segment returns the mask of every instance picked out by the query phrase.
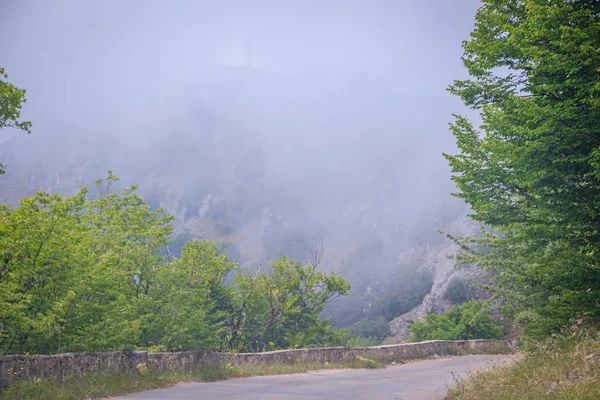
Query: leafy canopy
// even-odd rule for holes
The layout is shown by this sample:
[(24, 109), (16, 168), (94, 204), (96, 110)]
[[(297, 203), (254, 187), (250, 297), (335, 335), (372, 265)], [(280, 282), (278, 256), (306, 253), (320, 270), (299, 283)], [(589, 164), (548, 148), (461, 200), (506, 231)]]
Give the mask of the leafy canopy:
[(521, 321), (530, 336), (544, 336), (569, 323), (570, 318), (600, 318), (600, 139), (600, 3), (593, 0), (484, 0), (476, 16), (475, 27), (464, 47), (463, 62), (470, 75), (470, 79), (455, 82), (448, 90), (462, 98), (465, 104), (479, 111), (484, 124), (478, 130), (464, 117), (457, 116), (451, 127), (460, 151), (458, 155), (447, 155), (458, 190), (457, 195), (472, 208), (472, 218), (485, 226), (480, 237), (454, 238), (465, 250), (456, 257), (462, 263), (475, 263), (496, 272), (496, 292), (506, 299), (505, 312)]
[(502, 337), (503, 333), (503, 328), (494, 321), (491, 307), (488, 302), (477, 300), (473, 300), (460, 306), (454, 306), (445, 314), (428, 314), (423, 321), (417, 321), (411, 325), (410, 330), (413, 334), (412, 341), (437, 340), (457, 340), (480, 339), (497, 339)]
[[(96, 182), (96, 195), (90, 199), (88, 188), (82, 188), (78, 194), (64, 198), (56, 194), (38, 193), (31, 198), (22, 199), (17, 209), (0, 204), (0, 353), (47, 353), (144, 349), (159, 350), (253, 350), (334, 344), (340, 342), (343, 332), (336, 332), (320, 315), (326, 304), (349, 291), (349, 284), (337, 274), (320, 272), (315, 265), (304, 266), (282, 256), (267, 272), (245, 273), (213, 242), (193, 240), (185, 244), (178, 259), (164, 256), (172, 231), (172, 217), (159, 209), (154, 211), (137, 195), (135, 185), (120, 192), (113, 191), (118, 178), (109, 171), (108, 176)], [(237, 274), (230, 286), (225, 283), (231, 273)]]
[(232, 347), (254, 350), (295, 347), (310, 347), (331, 344), (339, 344), (343, 337), (343, 332), (335, 332), (328, 320), (321, 320), (320, 316), (327, 304), (339, 297), (349, 293), (350, 285), (344, 278), (334, 273), (325, 273), (318, 270), (316, 265), (303, 265), (282, 255), (277, 262), (272, 262), (270, 270), (266, 273), (243, 273), (236, 276), (233, 287), (235, 310), (230, 340)]

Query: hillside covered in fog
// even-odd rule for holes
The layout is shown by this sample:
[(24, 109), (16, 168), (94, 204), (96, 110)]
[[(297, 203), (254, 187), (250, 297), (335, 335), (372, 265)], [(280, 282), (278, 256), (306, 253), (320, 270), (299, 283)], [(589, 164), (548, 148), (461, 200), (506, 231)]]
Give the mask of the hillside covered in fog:
[[(417, 306), (433, 286), (447, 282), (448, 275), (436, 276), (440, 264), (452, 265), (440, 256), (450, 244), (437, 230), (464, 231), (466, 207), (449, 195), (454, 189), (443, 152), (453, 153), (455, 147), (447, 125), (453, 113), (465, 111), (458, 101), (443, 92), (452, 71), (435, 64), (457, 65), (446, 52), (460, 53), (460, 31), (438, 38), (448, 45), (441, 51), (431, 32), (421, 38), (425, 42), (395, 49), (391, 44), (417, 26), (402, 13), (443, 19), (428, 3), (415, 10), (395, 9), (407, 25), (400, 27), (378, 15), (386, 9), (374, 7), (371, 22), (355, 27), (365, 42), (342, 38), (336, 29), (351, 31), (348, 21), (361, 20), (362, 7), (345, 9), (345, 17), (337, 21), (336, 8), (324, 7), (333, 20), (316, 20), (308, 3), (294, 18), (294, 10), (261, 4), (267, 12), (241, 24), (237, 17), (251, 12), (245, 8), (231, 11), (218, 6), (187, 3), (164, 17), (162, 28), (171, 27), (174, 35), (158, 36), (135, 8), (126, 7), (114, 16), (105, 6), (82, 7), (48, 6), (32, 13), (14, 2), (9, 26), (19, 20), (34, 21), (45, 13), (72, 25), (40, 25), (39, 33), (53, 39), (44, 47), (51, 52), (23, 53), (23, 60), (31, 61), (11, 75), (28, 88), (29, 101), (23, 112), (36, 122), (33, 135), (3, 134), (0, 144), (0, 158), (10, 172), (0, 176), (0, 202), (16, 205), (20, 199), (41, 190), (73, 195), (80, 185), (91, 186), (110, 169), (120, 178), (120, 188), (136, 183), (144, 200), (155, 209), (160, 207), (175, 217), (170, 254), (178, 255), (182, 244), (195, 237), (222, 243), (222, 250), (250, 270), (282, 255), (307, 263), (311, 248), (322, 243), (324, 256), (321, 268), (340, 272), (353, 284), (353, 296), (339, 300), (328, 312), (339, 326), (351, 325), (362, 318), (384, 317), (387, 322)], [(19, 45), (42, 48), (38, 36), (32, 32), (4, 45), (15, 56), (22, 53)], [(191, 14), (201, 19), (204, 11), (223, 17), (222, 24), (190, 22)], [(278, 35), (270, 24), (279, 17), (290, 22)], [(323, 36), (305, 29), (300, 20), (323, 27)], [(161, 3), (152, 3), (143, 13), (158, 16)], [(218, 32), (211, 43), (205, 35), (212, 28)], [(114, 23), (114, 30), (104, 33), (102, 23)], [(375, 20), (386, 29), (371, 31)], [(81, 35), (70, 37), (70, 29), (81, 29)], [(89, 14), (88, 25), (76, 18)]]
[(452, 189), (441, 153), (452, 147), (445, 133), (444, 116), (451, 114), (451, 106), (436, 98), (413, 98), (395, 93), (378, 80), (361, 75), (297, 78), (249, 68), (214, 67), (199, 71), (197, 77), (177, 93), (170, 93), (171, 105), (147, 104), (147, 112), (140, 112), (128, 122), (138, 130), (133, 141), (120, 126), (114, 127), (123, 133), (108, 135), (98, 126), (52, 124), (48, 136), (16, 137), (1, 144), (0, 155), (12, 172), (0, 178), (2, 202), (12, 203), (41, 189), (72, 195), (80, 185), (91, 186), (111, 168), (125, 185), (138, 184), (145, 200), (154, 207), (161, 207), (176, 217), (173, 247), (174, 254), (185, 241), (195, 237), (222, 242), (225, 250), (243, 265), (251, 266), (275, 259), (282, 253), (306, 263), (312, 245), (323, 242), (326, 269), (345, 268), (359, 294), (372, 282), (388, 279), (397, 267), (399, 255), (417, 245), (433, 244), (445, 241), (435, 230), (448, 228), (466, 209), (449, 195)]
[[(261, 240), (264, 253), (240, 252), (241, 257), (252, 261), (292, 250), (295, 257), (305, 260), (308, 247), (321, 238), (332, 252), (343, 234), (350, 240), (375, 235), (387, 239), (402, 232), (413, 232), (401, 241), (408, 242), (415, 240), (414, 228), (434, 229), (436, 221), (454, 217), (463, 210), (448, 196), (452, 188), (440, 153), (452, 147), (446, 138), (443, 119), (451, 110), (434, 99), (417, 99), (395, 94), (379, 83), (364, 76), (342, 78), (298, 79), (253, 69), (218, 67), (199, 73), (199, 82), (186, 87), (186, 93), (169, 96), (180, 105), (175, 110), (154, 105), (138, 115), (138, 141), (117, 134), (105, 135), (102, 129), (93, 125), (78, 127), (53, 124), (50, 135), (38, 137), (17, 137), (3, 143), (1, 153), (12, 171), (2, 178), (2, 201), (11, 203), (38, 190), (55, 190), (65, 193), (73, 192), (79, 185), (88, 185), (111, 169), (127, 184), (139, 183), (144, 199), (176, 216), (181, 231), (219, 240), (251, 229), (288, 237), (290, 245), (298, 244), (298, 250)], [(238, 246), (245, 246), (241, 238), (233, 238)]]

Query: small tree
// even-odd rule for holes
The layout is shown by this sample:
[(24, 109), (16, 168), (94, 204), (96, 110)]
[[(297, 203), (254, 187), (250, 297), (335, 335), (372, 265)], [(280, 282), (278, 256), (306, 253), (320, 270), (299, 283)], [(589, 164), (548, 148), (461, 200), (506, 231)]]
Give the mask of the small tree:
[(271, 347), (283, 348), (293, 346), (309, 346), (313, 344), (337, 339), (341, 340), (341, 334), (336, 336), (328, 321), (321, 321), (320, 315), (326, 305), (338, 297), (349, 293), (350, 285), (344, 278), (334, 273), (319, 272), (314, 264), (305, 266), (282, 255), (277, 262), (271, 262), (271, 269), (266, 273), (239, 273), (234, 280), (233, 291), (234, 301), (237, 305), (237, 311), (232, 317), (231, 336), (236, 340), (231, 346), (252, 350), (264, 350), (269, 342)]

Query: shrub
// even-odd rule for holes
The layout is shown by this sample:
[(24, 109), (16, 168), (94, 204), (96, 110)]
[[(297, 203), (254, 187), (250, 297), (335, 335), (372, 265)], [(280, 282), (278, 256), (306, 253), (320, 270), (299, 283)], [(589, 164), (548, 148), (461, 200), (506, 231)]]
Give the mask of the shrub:
[(501, 338), (503, 334), (503, 327), (494, 321), (490, 303), (477, 300), (473, 300), (460, 306), (454, 306), (445, 314), (430, 314), (426, 316), (424, 321), (417, 321), (411, 326), (410, 330), (413, 334), (412, 341), (439, 340), (493, 339), (494, 338)]
[(600, 357), (600, 334), (595, 330), (582, 329), (576, 326), (570, 331), (566, 330), (549, 339), (536, 343), (531, 352), (526, 352), (517, 358), (517, 362), (474, 371), (463, 377), (458, 378), (445, 399), (451, 400), (465, 400), (486, 399), (493, 400), (516, 399), (544, 399), (565, 400), (596, 399), (600, 398)]

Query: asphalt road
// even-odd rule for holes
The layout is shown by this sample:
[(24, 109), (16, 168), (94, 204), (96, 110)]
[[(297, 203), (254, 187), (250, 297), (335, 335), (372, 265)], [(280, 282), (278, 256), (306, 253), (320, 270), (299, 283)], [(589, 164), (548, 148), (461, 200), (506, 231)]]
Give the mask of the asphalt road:
[(123, 400), (155, 400), (159, 399), (180, 400), (291, 400), (321, 399), (416, 400), (431, 400), (443, 398), (447, 388), (454, 383), (453, 375), (461, 375), (470, 370), (486, 367), (492, 363), (499, 364), (510, 361), (512, 356), (500, 355), (471, 355), (465, 356), (418, 361), (400, 365), (390, 366), (384, 369), (359, 369), (323, 370), (300, 374), (243, 378), (211, 383), (188, 383), (165, 389), (153, 390), (117, 398)]

